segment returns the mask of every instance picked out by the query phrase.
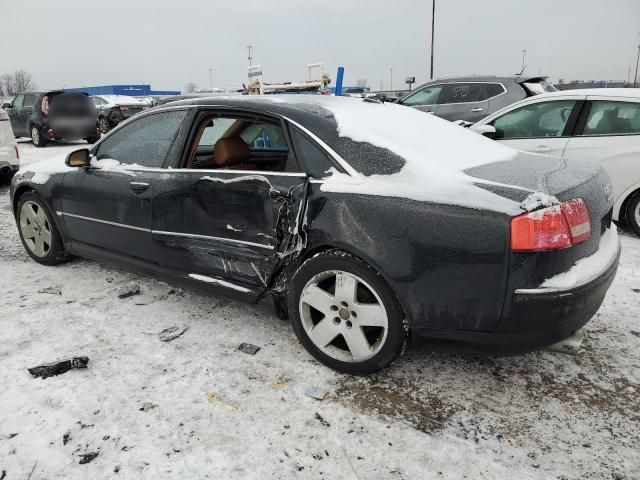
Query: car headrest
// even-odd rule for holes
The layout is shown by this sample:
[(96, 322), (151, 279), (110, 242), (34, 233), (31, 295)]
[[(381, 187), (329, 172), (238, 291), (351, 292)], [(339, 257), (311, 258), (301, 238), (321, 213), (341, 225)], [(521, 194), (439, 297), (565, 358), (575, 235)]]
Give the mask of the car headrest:
[(238, 166), (250, 159), (250, 150), (247, 144), (239, 137), (235, 136), (232, 137), (222, 138), (217, 141), (214, 147), (213, 154), (214, 161), (218, 166), (225, 167), (229, 167)]

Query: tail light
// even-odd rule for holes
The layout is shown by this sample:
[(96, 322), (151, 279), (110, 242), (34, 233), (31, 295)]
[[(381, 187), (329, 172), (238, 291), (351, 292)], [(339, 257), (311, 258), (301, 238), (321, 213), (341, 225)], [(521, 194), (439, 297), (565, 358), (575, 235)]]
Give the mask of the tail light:
[(511, 249), (515, 251), (530, 251), (553, 250), (565, 248), (581, 243), (589, 239), (591, 234), (590, 218), (586, 203), (580, 198), (565, 202), (560, 205), (556, 205), (515, 217), (511, 221)]
[(44, 116), (48, 116), (49, 110), (49, 105), (48, 96), (44, 96), (42, 100), (41, 109), (42, 112)]
[(19, 161), (20, 157), (19, 151), (17, 146), (14, 146), (16, 154), (16, 157)]

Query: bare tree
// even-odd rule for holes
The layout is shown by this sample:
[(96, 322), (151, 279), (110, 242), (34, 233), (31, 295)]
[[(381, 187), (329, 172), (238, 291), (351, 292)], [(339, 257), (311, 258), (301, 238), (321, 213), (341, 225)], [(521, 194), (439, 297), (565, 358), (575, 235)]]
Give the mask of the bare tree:
[(0, 75), (0, 90), (5, 91), (10, 95), (14, 95), (20, 92), (31, 91), (37, 89), (37, 85), (33, 82), (33, 78), (31, 74), (24, 70), (18, 70), (13, 73)]
[(196, 91), (198, 87), (194, 82), (191, 82), (184, 86), (183, 92), (189, 94), (187, 93), (192, 93)]
[(368, 85), (367, 79), (365, 78), (361, 78), (357, 79), (356, 85), (361, 88), (366, 88)]

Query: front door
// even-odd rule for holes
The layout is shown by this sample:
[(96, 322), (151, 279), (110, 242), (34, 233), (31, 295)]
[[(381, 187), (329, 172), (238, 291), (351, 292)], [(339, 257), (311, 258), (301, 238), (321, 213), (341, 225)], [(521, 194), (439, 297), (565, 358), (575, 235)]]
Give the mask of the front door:
[(13, 131), (16, 137), (28, 136), (31, 134), (28, 132), (27, 125), (28, 117), (31, 112), (25, 105), (26, 95), (24, 94), (18, 94), (13, 101), (12, 106), (8, 111)]
[(435, 85), (430, 85), (423, 87), (408, 95), (399, 101), (400, 104), (420, 110), (426, 113), (437, 114), (439, 98), (440, 98), (443, 87), (440, 83)]
[(154, 262), (151, 245), (151, 202), (158, 178), (162, 173), (162, 167), (182, 122), (187, 114), (186, 110), (176, 110), (142, 116), (107, 137), (92, 148), (91, 166), (76, 171), (65, 176), (61, 214), (74, 249), (91, 249), (99, 254), (126, 258), (130, 261)]
[(256, 297), (269, 285), (277, 268), (299, 245), (298, 227), (301, 223), (307, 186), (307, 175), (298, 169), (284, 125), (278, 120), (204, 110), (194, 126), (181, 167), (166, 171), (156, 186), (152, 207), (152, 236), (154, 252), (158, 263), (168, 274), (184, 277), (243, 296)]

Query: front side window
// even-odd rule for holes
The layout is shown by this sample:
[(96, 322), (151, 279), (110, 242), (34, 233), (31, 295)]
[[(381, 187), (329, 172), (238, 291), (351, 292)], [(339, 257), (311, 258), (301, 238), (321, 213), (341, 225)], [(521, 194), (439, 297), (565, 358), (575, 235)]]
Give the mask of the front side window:
[(442, 103), (447, 104), (464, 103), (479, 102), (487, 99), (487, 97), (484, 84), (480, 83), (454, 83), (446, 85), (444, 93), (444, 98)]
[(574, 106), (576, 100), (559, 100), (557, 101), (542, 102), (524, 106), (509, 112), (496, 119), (492, 122), (497, 134), (496, 139), (525, 138), (556, 137), (562, 136)]
[(582, 135), (606, 135), (629, 134), (636, 134), (640, 133), (640, 103), (613, 101), (592, 101), (588, 116), (583, 130)]
[(113, 159), (125, 164), (137, 164), (145, 167), (156, 168), (162, 167), (163, 163), (183, 120), (188, 112), (184, 110), (175, 110), (177, 111), (161, 112), (145, 116), (123, 126), (98, 145), (96, 156), (97, 160), (108, 159)]
[(438, 103), (439, 96), (443, 86), (441, 85), (432, 85), (434, 86), (429, 86), (417, 91), (413, 94), (408, 96), (400, 102), (405, 105), (410, 106), (433, 105)]
[(23, 105), (25, 96), (23, 95), (17, 95), (14, 100), (13, 103), (13, 107), (16, 108), (21, 108)]

